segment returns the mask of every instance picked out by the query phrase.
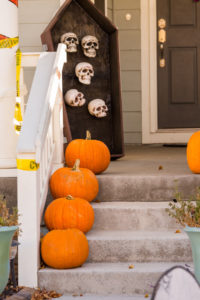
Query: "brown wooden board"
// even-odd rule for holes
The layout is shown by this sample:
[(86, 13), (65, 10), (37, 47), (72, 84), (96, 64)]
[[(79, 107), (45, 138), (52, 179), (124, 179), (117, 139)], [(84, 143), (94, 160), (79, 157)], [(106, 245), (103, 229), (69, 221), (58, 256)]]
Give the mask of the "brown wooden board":
[[(117, 158), (124, 155), (121, 96), (119, 58), (118, 35), (117, 29), (112, 24), (112, 23), (99, 12), (89, 0), (67, 0), (58, 12), (41, 36), (42, 43), (47, 45), (49, 51), (55, 51), (60, 40), (61, 35), (67, 32), (73, 32), (77, 34), (79, 41), (78, 52), (74, 53), (67, 53), (67, 62), (63, 69), (63, 97), (69, 89), (76, 89), (84, 94), (87, 103), (81, 107), (71, 107), (65, 104), (64, 112), (65, 128), (65, 132), (68, 142), (72, 139), (85, 138), (86, 130), (90, 130), (93, 139), (97, 139), (103, 141), (110, 149), (112, 158)], [(75, 66), (81, 62), (88, 62), (93, 65), (95, 74), (90, 85), (86, 85), (79, 82), (75, 74)], [(100, 43), (100, 47), (95, 58), (86, 57), (83, 53), (81, 45), (81, 39), (87, 35), (93, 35), (97, 37)], [(92, 100), (97, 98), (104, 99), (109, 109), (108, 115), (104, 118), (97, 118), (89, 114), (88, 109), (88, 103)]]

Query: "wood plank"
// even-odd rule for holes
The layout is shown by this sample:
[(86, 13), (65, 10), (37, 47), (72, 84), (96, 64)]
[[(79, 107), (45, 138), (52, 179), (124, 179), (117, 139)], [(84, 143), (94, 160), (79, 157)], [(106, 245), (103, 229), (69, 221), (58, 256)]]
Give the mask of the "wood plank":
[(113, 0), (113, 5), (114, 9), (139, 9), (140, 7), (140, 0)]
[(124, 51), (120, 51), (120, 55), (121, 69), (122, 71), (131, 70), (141, 70), (141, 51), (139, 50), (122, 50)]
[[(120, 30), (124, 29), (128, 30), (129, 29), (140, 29), (140, 11), (138, 10), (130, 10), (126, 9), (128, 10), (115, 10), (114, 13), (114, 17), (115, 23), (118, 28), (120, 28)], [(130, 20), (127, 20), (126, 17), (127, 14), (130, 14), (131, 18)]]
[(140, 132), (125, 132), (124, 134), (124, 138), (125, 144), (142, 144), (142, 133)]
[(19, 23), (24, 23), (28, 24), (35, 23), (39, 24), (40, 23), (48, 23), (59, 7), (59, 0), (50, 0), (52, 1), (44, 0), (32, 0), (26, 1), (28, 0), (22, 0), (24, 1), (19, 1)]
[(41, 33), (44, 29), (46, 25), (47, 24), (19, 24), (19, 31), (20, 41), (20, 45), (28, 47), (40, 47), (41, 45), (40, 35)]
[(122, 94), (123, 112), (140, 112), (141, 110), (141, 92), (123, 92)]
[(137, 50), (141, 49), (141, 35), (140, 30), (120, 30), (119, 32), (119, 36), (120, 50)]
[(122, 71), (121, 74), (122, 86), (122, 90), (125, 91), (140, 91), (141, 89), (141, 72), (139, 71)]
[(123, 113), (124, 127), (124, 131), (127, 132), (141, 132), (142, 128), (141, 127), (141, 112), (125, 112)]

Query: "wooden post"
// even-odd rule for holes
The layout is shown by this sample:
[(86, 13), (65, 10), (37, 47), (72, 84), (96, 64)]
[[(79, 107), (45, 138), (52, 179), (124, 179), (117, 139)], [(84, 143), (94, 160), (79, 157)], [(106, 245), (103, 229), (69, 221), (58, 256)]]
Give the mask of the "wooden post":
[(4, 40), (8, 42), (6, 38), (14, 38), (18, 37), (18, 0), (1, 0), (0, 3), (0, 67), (0, 129), (1, 141), (2, 141), (0, 149), (0, 168), (11, 168), (16, 167), (16, 152), (17, 136), (14, 129), (13, 121), (15, 105), (16, 89), (16, 62), (15, 53), (19, 45), (9, 48), (4, 48), (6, 43), (2, 44)]

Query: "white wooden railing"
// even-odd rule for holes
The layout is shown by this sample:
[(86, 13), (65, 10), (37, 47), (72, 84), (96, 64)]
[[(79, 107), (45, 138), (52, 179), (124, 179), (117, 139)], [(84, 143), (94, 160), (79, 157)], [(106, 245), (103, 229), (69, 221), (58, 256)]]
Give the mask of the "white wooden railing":
[(20, 286), (38, 287), (38, 272), (40, 261), (40, 225), (47, 194), (50, 174), (53, 168), (57, 168), (63, 165), (63, 122), (62, 89), (62, 72), (63, 66), (66, 61), (66, 50), (65, 45), (59, 44), (57, 52), (29, 53), (22, 55), (22, 67), (36, 66), (36, 70), (31, 89), (24, 117), (22, 129), (20, 135), (17, 150), (18, 176), (18, 206), (22, 233), (19, 238), (18, 273)]

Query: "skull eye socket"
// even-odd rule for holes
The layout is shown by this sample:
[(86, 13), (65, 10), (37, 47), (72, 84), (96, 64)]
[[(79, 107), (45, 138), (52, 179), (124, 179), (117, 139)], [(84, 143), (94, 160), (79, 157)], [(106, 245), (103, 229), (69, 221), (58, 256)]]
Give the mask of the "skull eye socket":
[(66, 41), (71, 42), (73, 38), (72, 37), (68, 37), (66, 40)]
[(92, 42), (88, 42), (87, 45), (88, 46), (92, 46)]
[(76, 97), (74, 102), (76, 103), (80, 100)]
[(101, 109), (101, 107), (99, 107), (95, 110), (100, 111)]
[(83, 73), (87, 73), (88, 71), (88, 69), (83, 69), (82, 71)]
[(82, 95), (80, 92), (77, 96), (77, 97), (81, 97)]
[(97, 47), (97, 43), (95, 42), (93, 42), (93, 44), (96, 48)]
[(89, 71), (92, 75), (93, 73), (93, 72), (90, 68)]
[(104, 105), (101, 107), (104, 109), (106, 109), (106, 106)]

